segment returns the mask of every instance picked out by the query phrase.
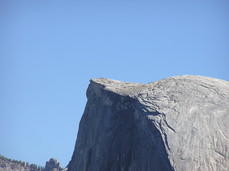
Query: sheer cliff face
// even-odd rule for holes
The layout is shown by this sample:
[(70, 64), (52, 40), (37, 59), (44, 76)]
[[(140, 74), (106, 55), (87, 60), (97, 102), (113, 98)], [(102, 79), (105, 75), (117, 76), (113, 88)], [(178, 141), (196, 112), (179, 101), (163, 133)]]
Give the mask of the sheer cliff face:
[(162, 171), (175, 170), (179, 171), (192, 170), (204, 170), (208, 171), (215, 170), (225, 171), (229, 169), (229, 82), (211, 78), (196, 76), (181, 76), (165, 79), (155, 83), (143, 84), (128, 83), (106, 79), (92, 79), (87, 91), (88, 101), (80, 123), (79, 130), (74, 152), (71, 160), (68, 166), (68, 171)]

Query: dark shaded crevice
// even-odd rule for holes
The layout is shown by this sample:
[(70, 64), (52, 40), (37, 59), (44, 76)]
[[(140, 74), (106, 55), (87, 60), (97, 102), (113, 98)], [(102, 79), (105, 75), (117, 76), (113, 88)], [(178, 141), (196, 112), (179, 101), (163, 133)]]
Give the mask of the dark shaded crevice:
[(162, 134), (154, 124), (152, 121), (147, 118), (148, 128), (151, 132), (151, 137), (154, 138), (154, 142), (153, 142), (156, 147), (155, 147), (158, 152), (159, 156), (160, 155), (159, 159), (160, 161), (163, 165), (164, 166), (159, 169), (161, 170), (170, 171), (174, 171), (174, 169), (171, 164), (168, 157), (168, 153), (167, 153), (165, 145), (167, 145), (164, 143), (168, 143), (166, 137), (165, 138), (165, 142), (163, 141)]

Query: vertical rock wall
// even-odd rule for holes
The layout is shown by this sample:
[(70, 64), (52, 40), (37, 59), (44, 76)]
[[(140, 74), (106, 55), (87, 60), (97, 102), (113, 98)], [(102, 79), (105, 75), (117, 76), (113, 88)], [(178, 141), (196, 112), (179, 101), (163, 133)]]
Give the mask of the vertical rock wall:
[(189, 170), (216, 170), (225, 171), (229, 169), (229, 137), (228, 133), (229, 109), (229, 83), (225, 81), (205, 77), (193, 76), (181, 76), (166, 79), (155, 83), (143, 84), (126, 83), (107, 79), (96, 79), (92, 80), (87, 91), (87, 95), (88, 101), (80, 123), (75, 149), (71, 160), (68, 166), (68, 171), (163, 171), (176, 170), (180, 171)]

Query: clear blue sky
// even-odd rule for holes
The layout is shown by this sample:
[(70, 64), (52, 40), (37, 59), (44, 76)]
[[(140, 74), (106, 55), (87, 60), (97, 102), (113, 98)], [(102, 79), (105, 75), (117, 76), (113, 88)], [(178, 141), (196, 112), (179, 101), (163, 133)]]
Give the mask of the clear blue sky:
[(229, 0), (193, 0), (187, 1), (179, 0), (119, 0), (113, 1), (89, 0), (81, 1), (59, 0), (0, 0), (0, 142), (0, 154), (15, 159), (37, 164), (44, 165), (49, 158), (54, 157), (60, 161), (62, 166), (66, 166), (72, 155), (77, 134), (79, 121), (83, 112), (86, 101), (85, 93), (90, 79), (100, 77), (110, 78), (124, 81), (145, 83), (159, 80), (166, 77), (188, 74), (208, 76), (229, 80)]

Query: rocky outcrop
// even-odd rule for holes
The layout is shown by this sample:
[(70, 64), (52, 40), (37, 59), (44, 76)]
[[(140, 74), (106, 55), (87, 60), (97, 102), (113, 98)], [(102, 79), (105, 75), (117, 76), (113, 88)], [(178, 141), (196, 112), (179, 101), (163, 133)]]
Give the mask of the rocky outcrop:
[(182, 171), (225, 171), (229, 170), (229, 82), (217, 79), (198, 76), (179, 76), (162, 80), (154, 83), (144, 84), (128, 83), (107, 79), (92, 79), (87, 91), (87, 97), (88, 99), (84, 113), (80, 122), (79, 130), (74, 152), (71, 160), (68, 166), (68, 171), (167, 171), (171, 170)]
[(53, 158), (50, 159), (50, 160), (46, 162), (46, 163), (44, 171), (62, 171), (62, 169), (59, 162), (55, 159)]
[(45, 167), (39, 166), (35, 164), (29, 164), (28, 162), (24, 162), (16, 160), (9, 159), (1, 155), (0, 156), (0, 171), (64, 171), (68, 170), (66, 169), (61, 168), (60, 164), (57, 160), (52, 158), (48, 161), (46, 163)]

